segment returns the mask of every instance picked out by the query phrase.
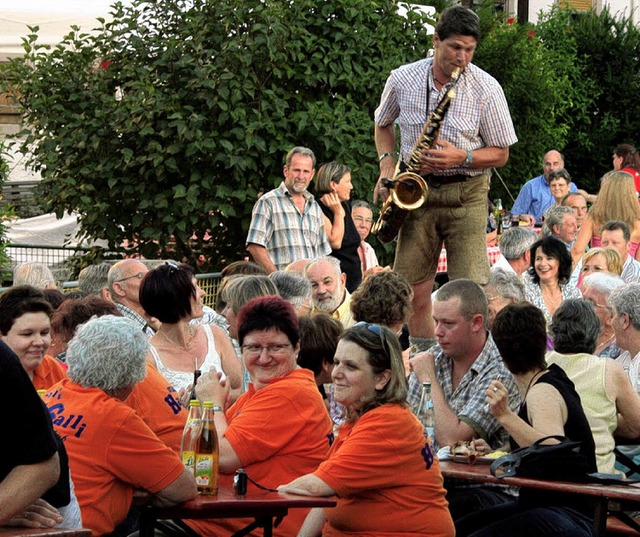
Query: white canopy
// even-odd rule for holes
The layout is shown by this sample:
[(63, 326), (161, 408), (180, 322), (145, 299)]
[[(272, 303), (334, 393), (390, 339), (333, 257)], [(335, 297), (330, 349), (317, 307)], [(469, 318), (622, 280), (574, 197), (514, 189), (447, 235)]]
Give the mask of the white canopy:
[[(115, 0), (0, 0), (0, 61), (8, 57), (14, 57), (23, 54), (22, 38), (29, 33), (28, 26), (39, 26), (39, 42), (55, 45), (69, 32), (72, 25), (77, 25), (87, 32), (99, 26), (98, 17), (109, 19), (110, 6)], [(121, 0), (124, 5), (131, 4), (132, 0)]]

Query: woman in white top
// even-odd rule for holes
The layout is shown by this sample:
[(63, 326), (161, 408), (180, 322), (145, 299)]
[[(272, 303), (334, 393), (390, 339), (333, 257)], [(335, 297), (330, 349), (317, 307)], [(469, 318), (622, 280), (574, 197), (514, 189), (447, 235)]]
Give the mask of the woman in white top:
[(231, 342), (223, 330), (214, 325), (192, 325), (188, 322), (203, 315), (202, 297), (206, 294), (198, 285), (190, 267), (167, 262), (148, 272), (143, 279), (140, 290), (140, 303), (149, 315), (158, 319), (162, 324), (158, 331), (150, 340), (150, 350), (147, 360), (182, 394), (191, 389), (195, 370), (206, 372), (213, 370), (220, 372), (223, 378), (228, 378), (234, 399), (240, 393), (242, 370)]

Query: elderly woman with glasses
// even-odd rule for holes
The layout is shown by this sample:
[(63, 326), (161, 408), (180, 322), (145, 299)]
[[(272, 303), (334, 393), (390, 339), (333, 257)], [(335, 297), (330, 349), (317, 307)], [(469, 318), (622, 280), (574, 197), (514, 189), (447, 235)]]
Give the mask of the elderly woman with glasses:
[(398, 338), (385, 326), (359, 322), (344, 333), (338, 345), (332, 377), (336, 387), (335, 398), (347, 408), (347, 421), (341, 428), (327, 460), (314, 471), (278, 488), (280, 492), (317, 496), (338, 496), (337, 507), (330, 509), (313, 509), (299, 535), (311, 536), (322, 535), (326, 537), (350, 534), (373, 536), (396, 535), (453, 536), (455, 531), (445, 498), (442, 475), (430, 442), (425, 436), (421, 425), (406, 406), (407, 385)]
[[(219, 382), (213, 374), (204, 375), (197, 387), (199, 398), (213, 401), (215, 413), (214, 418), (220, 446), (219, 461), (222, 487), (225, 483), (231, 484), (233, 472), (242, 467), (251, 480), (265, 487), (273, 488), (314, 470), (327, 456), (332, 429), (331, 423), (311, 370), (299, 368), (296, 361), (300, 347), (299, 324), (295, 310), (291, 303), (278, 296), (271, 295), (252, 299), (240, 309), (238, 316), (238, 338), (241, 348), (244, 365), (251, 379), (248, 390), (225, 412), (221, 412), (227, 400), (228, 388), (225, 382)], [(186, 523), (200, 535), (230, 535), (251, 523), (246, 519), (225, 519), (221, 520), (190, 520)], [(295, 509), (286, 517), (278, 528), (278, 536), (296, 536), (308, 511)]]
[(170, 382), (174, 389), (185, 392), (189, 390), (193, 384), (196, 370), (204, 372), (213, 370), (228, 377), (231, 388), (237, 391), (233, 395), (239, 394), (242, 374), (241, 367), (230, 340), (221, 328), (215, 325), (192, 325), (189, 321), (202, 317), (203, 313), (202, 299), (206, 294), (199, 286), (189, 265), (177, 265), (173, 263), (165, 263), (146, 273), (142, 281), (140, 292), (140, 303), (148, 315), (157, 318), (162, 324), (157, 332), (150, 340), (148, 361)]

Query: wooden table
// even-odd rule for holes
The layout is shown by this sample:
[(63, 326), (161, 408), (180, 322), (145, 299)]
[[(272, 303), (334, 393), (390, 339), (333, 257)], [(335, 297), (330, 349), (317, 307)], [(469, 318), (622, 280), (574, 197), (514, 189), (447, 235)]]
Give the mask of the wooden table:
[(301, 496), (262, 491), (250, 486), (245, 496), (236, 496), (231, 488), (221, 488), (216, 496), (199, 496), (193, 500), (177, 506), (165, 508), (141, 507), (140, 526), (140, 537), (152, 537), (156, 519), (204, 519), (227, 518), (252, 518), (256, 521), (249, 526), (233, 535), (239, 537), (257, 528), (263, 528), (265, 537), (272, 537), (274, 522), (283, 518), (291, 508), (333, 507), (337, 504), (334, 498)]
[(61, 529), (51, 528), (39, 529), (19, 527), (0, 527), (0, 537), (11, 536), (20, 536), (29, 537), (33, 536), (42, 537), (89, 537), (92, 532), (88, 529)]
[(640, 505), (640, 487), (636, 485), (609, 485), (576, 483), (515, 477), (509, 477), (498, 479), (490, 474), (490, 465), (484, 464), (478, 464), (472, 465), (450, 461), (440, 461), (440, 466), (442, 473), (445, 478), (462, 480), (472, 482), (498, 484), (575, 494), (588, 497), (594, 502), (594, 536), (599, 537), (605, 535), (606, 531), (607, 514), (611, 507), (612, 511), (619, 510), (619, 506), (615, 506), (616, 502), (627, 502)]

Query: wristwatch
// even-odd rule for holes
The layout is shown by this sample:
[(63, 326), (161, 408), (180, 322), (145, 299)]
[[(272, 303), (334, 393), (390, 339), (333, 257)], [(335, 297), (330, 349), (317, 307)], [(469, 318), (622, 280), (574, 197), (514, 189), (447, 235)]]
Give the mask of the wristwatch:
[(214, 412), (219, 412), (223, 410), (221, 406), (219, 405), (214, 405), (212, 408)]
[(470, 150), (466, 150), (466, 158), (463, 162), (462, 165), (465, 166), (471, 166), (473, 159), (472, 151)]

